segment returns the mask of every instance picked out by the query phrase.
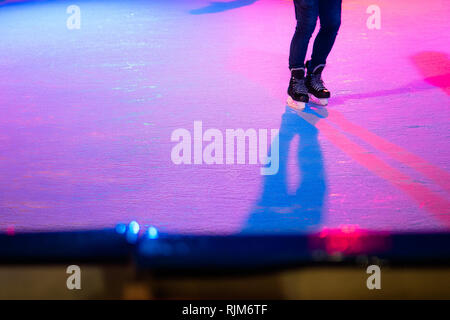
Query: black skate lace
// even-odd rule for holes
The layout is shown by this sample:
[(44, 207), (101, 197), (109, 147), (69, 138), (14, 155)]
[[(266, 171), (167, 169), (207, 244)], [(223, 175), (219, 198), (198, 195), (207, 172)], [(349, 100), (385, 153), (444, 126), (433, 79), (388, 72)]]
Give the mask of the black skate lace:
[(321, 77), (321, 76), (320, 72), (319, 74), (311, 74), (310, 77), (310, 84), (313, 89), (317, 91), (327, 90), (326, 89), (326, 88), (323, 81)]
[(305, 83), (304, 79), (301, 79), (293, 78), (293, 88), (295, 93), (300, 94), (308, 94), (308, 91), (306, 86)]

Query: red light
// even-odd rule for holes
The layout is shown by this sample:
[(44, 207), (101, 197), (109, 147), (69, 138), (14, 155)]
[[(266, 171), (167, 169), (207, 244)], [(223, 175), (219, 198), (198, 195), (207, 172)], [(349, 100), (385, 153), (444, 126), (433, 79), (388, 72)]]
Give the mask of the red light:
[(6, 235), (11, 236), (15, 235), (15, 230), (13, 226), (8, 226), (10, 227), (7, 227), (6, 231)]
[(343, 254), (357, 254), (366, 253), (370, 251), (377, 250), (385, 247), (387, 238), (385, 234), (369, 232), (369, 231), (362, 229), (357, 225), (343, 225), (335, 229), (331, 229), (325, 228), (316, 236), (312, 238), (312, 249), (317, 249), (324, 250), (328, 255)]

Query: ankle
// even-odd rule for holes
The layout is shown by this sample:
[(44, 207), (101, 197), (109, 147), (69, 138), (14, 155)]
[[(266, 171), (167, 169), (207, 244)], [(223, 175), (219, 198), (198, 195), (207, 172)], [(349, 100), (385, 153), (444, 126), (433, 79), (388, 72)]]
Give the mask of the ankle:
[(316, 74), (321, 74), (324, 68), (325, 68), (325, 64), (313, 64), (310, 59), (309, 61), (306, 62), (307, 75)]
[(298, 79), (303, 79), (305, 76), (305, 68), (294, 68), (292, 69), (291, 70), (291, 77)]

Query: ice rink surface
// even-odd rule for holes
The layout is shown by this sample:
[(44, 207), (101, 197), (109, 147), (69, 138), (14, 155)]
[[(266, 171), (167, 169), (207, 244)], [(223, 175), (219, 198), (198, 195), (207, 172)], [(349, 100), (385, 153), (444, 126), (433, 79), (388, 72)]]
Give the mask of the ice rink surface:
[[(392, 231), (442, 231), (450, 229), (450, 34), (450, 8), (446, 0), (377, 0), (381, 15), (381, 29), (367, 28), (372, 0), (344, 0), (343, 21), (336, 44), (324, 72), (324, 78), (333, 95), (327, 108), (308, 107), (302, 113), (286, 108), (286, 91), (289, 79), (288, 51), (295, 24), (293, 2), (284, 0), (243, 0), (210, 2), (205, 0), (91, 1), (79, 0), (80, 29), (69, 29), (66, 22), (72, 15), (67, 9), (74, 1), (0, 1), (0, 230), (37, 231), (104, 228), (134, 219), (143, 225), (153, 225), (167, 232), (227, 234), (245, 232), (308, 232), (351, 225), (362, 229)], [(174, 130), (181, 129), (192, 134), (192, 163), (201, 139), (195, 138), (194, 121), (201, 122), (203, 135), (209, 128), (226, 138), (227, 129), (262, 130), (279, 129), (279, 169), (276, 175), (261, 175), (261, 163), (249, 164), (251, 149), (247, 150), (245, 164), (197, 164), (175, 164), (171, 156), (177, 143), (170, 140)], [(203, 136), (200, 154), (209, 144)]]

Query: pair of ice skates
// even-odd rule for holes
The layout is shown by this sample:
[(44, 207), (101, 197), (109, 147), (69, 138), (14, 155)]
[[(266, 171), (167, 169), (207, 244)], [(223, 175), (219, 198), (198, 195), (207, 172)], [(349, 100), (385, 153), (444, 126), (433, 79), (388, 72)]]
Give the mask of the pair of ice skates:
[(318, 105), (324, 106), (328, 105), (328, 100), (330, 97), (330, 92), (325, 86), (321, 76), (325, 65), (318, 65), (312, 70), (309, 68), (310, 62), (309, 60), (306, 64), (307, 73), (305, 77), (305, 68), (291, 69), (291, 77), (288, 89), (288, 97), (287, 102), (290, 107), (295, 109), (302, 110), (306, 107), (306, 104), (310, 101)]

